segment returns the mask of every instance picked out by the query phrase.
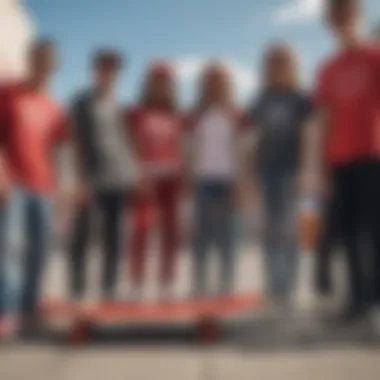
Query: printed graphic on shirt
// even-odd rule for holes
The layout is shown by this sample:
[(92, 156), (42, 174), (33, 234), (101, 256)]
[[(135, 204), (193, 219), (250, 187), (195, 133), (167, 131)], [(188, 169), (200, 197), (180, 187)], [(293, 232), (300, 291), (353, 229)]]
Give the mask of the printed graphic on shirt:
[(182, 118), (176, 113), (157, 109), (147, 108), (133, 109), (129, 114), (129, 119), (130, 125), (140, 160), (144, 163), (148, 172), (152, 175), (156, 175), (160, 176), (170, 174), (180, 169), (182, 160), (181, 146), (182, 130)]
[(297, 91), (292, 89), (286, 90), (278, 90), (273, 89), (262, 92), (257, 101), (252, 108), (252, 120), (254, 127), (259, 129), (261, 141), (257, 161), (253, 164), (262, 169), (285, 169), (294, 170), (298, 164), (300, 147), (300, 134), (305, 121), (312, 111), (311, 100), (301, 91)]
[(164, 148), (166, 144), (170, 144), (171, 140), (174, 139), (178, 132), (176, 127), (177, 121), (172, 118), (163, 115), (155, 114), (149, 114), (145, 116), (144, 124), (145, 134), (149, 139), (151, 145), (157, 149)]
[(63, 113), (58, 105), (46, 94), (42, 94), (21, 85), (15, 85), (7, 88), (5, 97), (0, 114), (5, 115), (6, 127), (3, 131), (3, 142), (6, 153), (8, 170), (15, 184), (40, 192), (49, 192), (53, 190), (55, 181), (54, 164), (52, 154), (56, 145), (65, 135), (66, 121)]
[(291, 121), (292, 111), (291, 107), (283, 102), (272, 102), (266, 107), (263, 114), (263, 118), (266, 125), (267, 125), (272, 129), (278, 129), (285, 126), (286, 127)]
[(28, 128), (32, 128), (33, 132), (37, 132), (47, 137), (56, 123), (58, 124), (57, 115), (54, 109), (48, 108), (42, 108), (38, 99), (28, 98), (20, 98), (15, 105), (15, 114), (17, 115), (18, 121), (21, 125), (28, 126)]

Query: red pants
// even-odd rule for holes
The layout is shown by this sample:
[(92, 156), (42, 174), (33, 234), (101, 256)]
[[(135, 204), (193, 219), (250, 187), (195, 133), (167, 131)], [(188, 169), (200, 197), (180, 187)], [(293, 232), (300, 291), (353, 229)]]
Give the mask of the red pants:
[(153, 225), (158, 226), (160, 242), (160, 264), (159, 275), (161, 285), (170, 284), (173, 280), (179, 230), (179, 221), (178, 221), (180, 193), (179, 180), (176, 178), (157, 179), (153, 184), (152, 194), (149, 196), (137, 195), (134, 207), (134, 216), (132, 225), (131, 244), (132, 242), (130, 267), (132, 283), (136, 286), (141, 285), (144, 279), (145, 269), (146, 246), (150, 231)]

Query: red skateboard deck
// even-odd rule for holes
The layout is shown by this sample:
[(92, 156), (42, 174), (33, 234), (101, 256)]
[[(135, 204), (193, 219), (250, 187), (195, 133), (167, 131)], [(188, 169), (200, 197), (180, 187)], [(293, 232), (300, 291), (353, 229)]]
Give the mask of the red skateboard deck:
[(217, 298), (213, 298), (198, 300), (190, 300), (166, 302), (109, 302), (86, 306), (78, 306), (71, 302), (59, 301), (46, 301), (42, 308), (43, 319), (65, 318), (82, 319), (86, 319), (93, 323), (106, 324), (135, 322), (142, 323), (164, 323), (168, 322), (173, 323), (188, 323), (195, 322), (205, 317), (218, 319), (231, 318), (248, 313), (260, 305), (261, 298), (258, 294), (253, 293), (251, 294), (241, 294)]

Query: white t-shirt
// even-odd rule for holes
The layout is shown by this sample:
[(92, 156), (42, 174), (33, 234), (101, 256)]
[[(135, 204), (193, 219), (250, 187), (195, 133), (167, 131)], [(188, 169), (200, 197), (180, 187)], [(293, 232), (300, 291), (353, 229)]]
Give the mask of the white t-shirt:
[(192, 151), (193, 169), (195, 179), (205, 180), (225, 180), (230, 181), (235, 179), (237, 172), (237, 136), (238, 128), (236, 119), (234, 115), (222, 109), (216, 107), (210, 109), (202, 114), (193, 127)]

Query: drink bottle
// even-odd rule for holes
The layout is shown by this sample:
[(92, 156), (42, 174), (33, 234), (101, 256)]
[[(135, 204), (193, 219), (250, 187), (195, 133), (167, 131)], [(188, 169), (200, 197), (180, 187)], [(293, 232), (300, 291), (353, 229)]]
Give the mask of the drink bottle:
[(299, 225), (299, 230), (300, 244), (301, 248), (305, 251), (310, 251), (315, 248), (316, 242), (318, 236), (320, 224), (320, 219), (321, 203), (319, 197), (312, 195), (308, 195), (301, 198), (299, 205), (298, 215)]
[(314, 269), (316, 264), (315, 255), (312, 254), (316, 247), (320, 227), (321, 205), (321, 199), (312, 193), (301, 198), (299, 203), (298, 216), (299, 229), (300, 247), (301, 252), (299, 266), (299, 275), (297, 281), (296, 301), (298, 309), (304, 312), (309, 312), (313, 309), (315, 302), (315, 295), (313, 283), (311, 280), (314, 275)]

